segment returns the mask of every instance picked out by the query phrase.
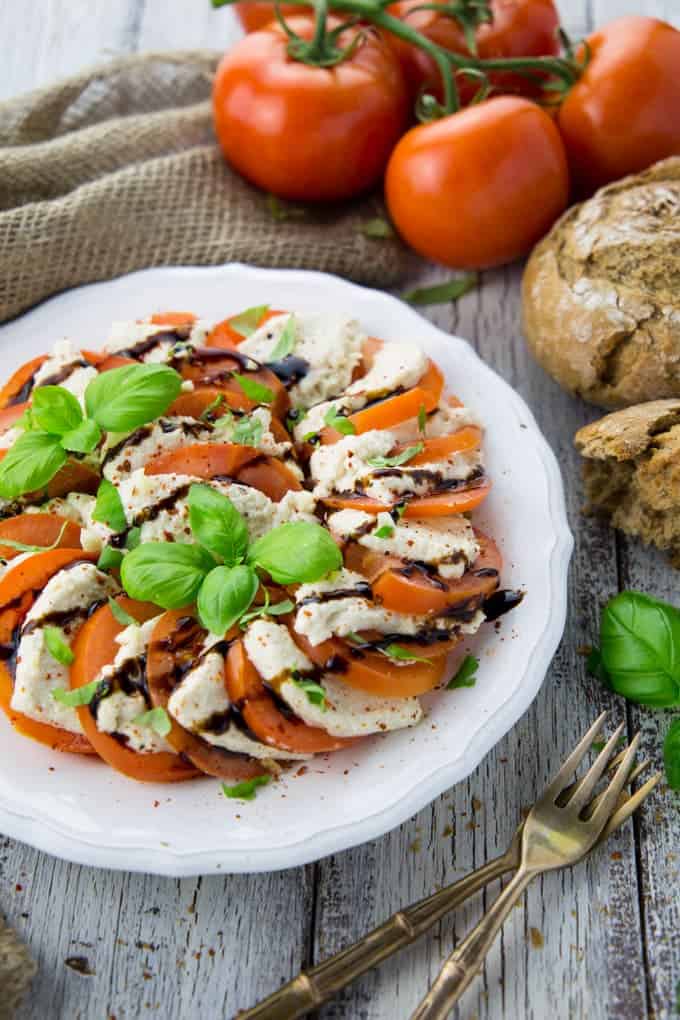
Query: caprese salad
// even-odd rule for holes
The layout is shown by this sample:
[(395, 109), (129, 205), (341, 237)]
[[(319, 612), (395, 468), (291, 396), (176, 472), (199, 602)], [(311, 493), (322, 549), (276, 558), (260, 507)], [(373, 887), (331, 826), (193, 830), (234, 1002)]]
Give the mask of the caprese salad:
[(95, 755), (135, 780), (171, 782), (206, 774), (226, 780), (225, 791), (247, 797), (286, 764), (347, 747), (369, 735), (416, 725), (423, 717), (419, 696), (452, 680), (451, 651), (483, 624), (514, 605), (520, 596), (500, 589), (501, 557), (492, 539), (472, 526), (470, 514), (490, 492), (481, 452), (482, 431), (473, 414), (452, 396), (445, 396), (442, 373), (414, 342), (384, 342), (365, 335), (355, 320), (337, 315), (295, 314), (261, 305), (214, 324), (180, 311), (115, 325), (103, 350), (79, 350), (66, 341), (18, 369), (0, 392), (0, 705), (17, 730), (59, 751)]

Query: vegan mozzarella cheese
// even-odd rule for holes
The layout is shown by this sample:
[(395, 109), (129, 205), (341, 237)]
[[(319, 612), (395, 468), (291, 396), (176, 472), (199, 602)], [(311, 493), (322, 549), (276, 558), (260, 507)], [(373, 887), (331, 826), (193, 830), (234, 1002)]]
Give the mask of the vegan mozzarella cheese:
[(339, 316), (321, 315), (297, 315), (283, 314), (271, 319), (240, 344), (240, 350), (263, 363), (269, 362), (282, 333), (292, 317), (295, 329), (293, 355), (305, 361), (309, 366), (305, 375), (289, 390), (293, 406), (309, 407), (343, 392), (351, 381), (354, 370), (360, 363), (362, 346), (366, 338), (356, 321)]
[(325, 693), (324, 704), (318, 704), (310, 701), (303, 688), (291, 681), (284, 681), (279, 690), (280, 695), (296, 715), (309, 725), (325, 729), (333, 736), (351, 738), (414, 726), (422, 719), (423, 711), (417, 698), (383, 698), (354, 689), (335, 677), (325, 675), (321, 684)]
[(22, 624), (17, 651), (15, 681), (11, 704), (13, 709), (41, 722), (51, 723), (69, 731), (79, 733), (81, 728), (75, 709), (63, 705), (54, 699), (52, 692), (58, 688), (69, 688), (69, 667), (56, 660), (46, 647), (44, 627), (57, 624), (63, 632), (65, 641), (70, 644), (84, 621), (91, 607), (120, 590), (113, 578), (88, 561), (80, 561), (59, 570), (48, 582), (30, 609)]

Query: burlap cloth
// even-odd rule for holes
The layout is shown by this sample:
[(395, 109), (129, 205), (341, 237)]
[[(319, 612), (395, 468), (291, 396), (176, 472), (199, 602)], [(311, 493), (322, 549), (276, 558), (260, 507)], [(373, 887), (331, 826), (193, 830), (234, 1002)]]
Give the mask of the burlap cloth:
[(185, 52), (125, 57), (0, 105), (0, 321), (8, 319), (50, 295), (74, 285), (107, 279), (144, 267), (181, 264), (206, 265), (238, 260), (258, 265), (320, 269), (376, 286), (393, 286), (403, 278), (411, 259), (397, 240), (366, 238), (361, 227), (377, 213), (375, 198), (282, 219), (273, 216), (265, 197), (233, 173), (222, 159), (212, 132), (210, 98), (212, 76), (219, 53)]
[(20, 1002), (27, 990), (32, 978), (36, 971), (36, 967), (24, 945), (5, 924), (0, 913), (0, 1020), (12, 1020)]

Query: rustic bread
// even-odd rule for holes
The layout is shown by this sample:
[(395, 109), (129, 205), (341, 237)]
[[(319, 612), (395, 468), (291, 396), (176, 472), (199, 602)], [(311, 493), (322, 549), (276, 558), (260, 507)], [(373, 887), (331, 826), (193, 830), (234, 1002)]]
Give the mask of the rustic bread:
[(568, 210), (533, 251), (523, 277), (523, 309), (525, 333), (531, 351), (544, 369), (568, 390), (593, 403), (613, 408), (666, 397), (680, 396), (680, 157), (674, 157), (598, 191), (593, 198)]
[(640, 537), (645, 542), (670, 551), (673, 564), (680, 567), (680, 399), (667, 399), (649, 402), (614, 412), (578, 431), (575, 437), (575, 445), (585, 459), (583, 470), (588, 510), (604, 513), (613, 525), (628, 534)]

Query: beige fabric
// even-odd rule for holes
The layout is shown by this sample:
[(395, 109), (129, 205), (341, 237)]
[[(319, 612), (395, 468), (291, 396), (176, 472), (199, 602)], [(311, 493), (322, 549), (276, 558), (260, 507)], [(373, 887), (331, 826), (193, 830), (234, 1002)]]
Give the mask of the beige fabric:
[(16, 315), (42, 299), (71, 286), (106, 279), (149, 266), (188, 264), (202, 265), (241, 261), (259, 265), (320, 269), (380, 287), (397, 284), (407, 272), (410, 257), (399, 241), (366, 238), (361, 226), (376, 215), (376, 198), (276, 219), (264, 195), (232, 172), (222, 158), (212, 133), (210, 89), (218, 54), (203, 51), (126, 57), (0, 105), (0, 321)]
[(36, 971), (36, 967), (25, 946), (4, 923), (0, 914), (0, 1020), (12, 1020), (19, 1005), (27, 990), (32, 978)]

